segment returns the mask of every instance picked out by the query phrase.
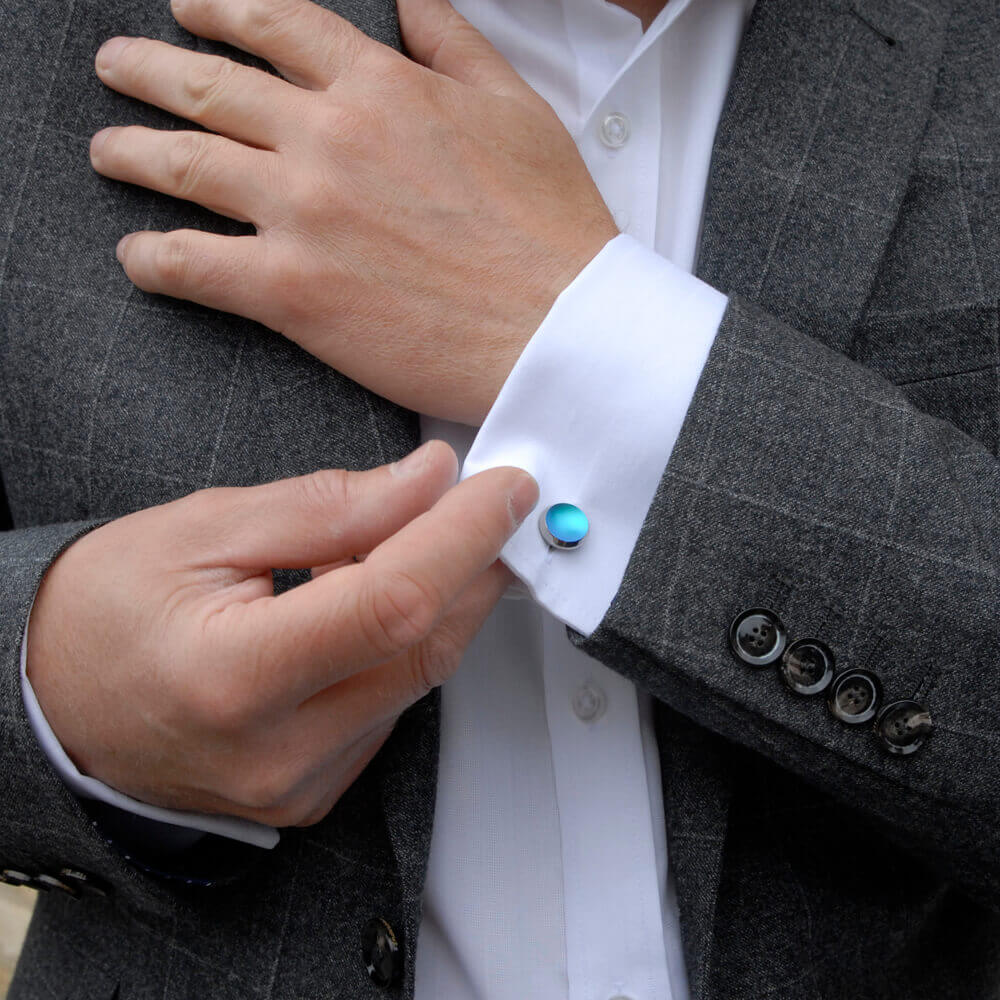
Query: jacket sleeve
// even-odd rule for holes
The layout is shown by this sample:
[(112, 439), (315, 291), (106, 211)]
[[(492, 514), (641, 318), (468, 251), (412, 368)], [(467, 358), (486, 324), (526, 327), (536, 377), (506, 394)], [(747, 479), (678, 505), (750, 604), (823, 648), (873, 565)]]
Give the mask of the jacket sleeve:
[(81, 894), (100, 890), (143, 906), (171, 906), (171, 881), (204, 887), (241, 877), (259, 852), (254, 848), (245, 852), (221, 851), (220, 838), (209, 835), (190, 852), (135, 856), (132, 845), (141, 841), (144, 831), (130, 828), (122, 812), (77, 798), (54, 770), (35, 737), (22, 700), (20, 662), (22, 639), (31, 604), (44, 573), (66, 546), (105, 521), (93, 520), (0, 531), (0, 800), (3, 804), (0, 826), (0, 879), (51, 891), (65, 891), (64, 885)]
[[(665, 469), (614, 601), (590, 635), (568, 629), (573, 643), (702, 725), (759, 753), (869, 815), (895, 840), (977, 896), (1000, 906), (1000, 480), (997, 456), (953, 425), (917, 409), (896, 386), (735, 295), (730, 300), (673, 453)], [(807, 638), (822, 641), (836, 661), (834, 684), (849, 671), (865, 670), (881, 685), (880, 712), (860, 726), (839, 721), (829, 703), (833, 686), (815, 695), (797, 694), (785, 679), (795, 674), (792, 644)], [(751, 666), (734, 651), (730, 626), (744, 610), (765, 610), (787, 633), (786, 655), (765, 666)], [(754, 653), (749, 632), (734, 648)], [(914, 701), (924, 712), (891, 704)]]

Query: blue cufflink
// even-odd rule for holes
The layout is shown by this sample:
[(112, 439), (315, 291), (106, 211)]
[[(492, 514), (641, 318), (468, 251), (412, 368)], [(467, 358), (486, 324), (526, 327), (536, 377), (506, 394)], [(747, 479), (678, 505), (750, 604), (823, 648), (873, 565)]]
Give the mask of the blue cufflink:
[(539, 526), (542, 537), (550, 547), (566, 550), (577, 548), (589, 532), (589, 521), (580, 507), (569, 503), (558, 503), (550, 506), (540, 515)]

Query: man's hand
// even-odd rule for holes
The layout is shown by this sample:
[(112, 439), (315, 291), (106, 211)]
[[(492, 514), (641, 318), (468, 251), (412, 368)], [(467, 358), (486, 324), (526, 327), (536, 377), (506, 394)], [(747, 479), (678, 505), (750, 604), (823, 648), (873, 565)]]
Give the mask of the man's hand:
[(403, 39), (417, 63), (365, 36), (344, 19), (306, 0), (173, 0), (173, 15), (191, 32), (238, 46), (271, 62), (287, 79), (149, 39), (111, 39), (96, 56), (97, 73), (108, 86), (205, 126), (211, 133), (127, 127), (102, 130), (91, 143), (92, 163), (102, 174), (172, 194), (257, 226), (255, 237), (223, 237), (198, 231), (144, 232), (127, 236), (117, 251), (127, 274), (140, 288), (190, 300), (260, 321), (380, 395), (420, 412), (478, 425), (526, 344), (560, 292), (618, 231), (572, 140), (552, 110), (446, 0), (399, 0)]
[[(162, 806), (238, 816), (276, 826), (309, 825), (323, 818), (384, 743), (400, 713), (457, 669), (462, 652), (513, 577), (496, 556), (506, 540), (537, 500), (537, 486), (528, 474), (513, 468), (492, 469), (454, 486), (458, 462), (448, 446), (433, 441), (399, 464), (362, 473), (330, 470), (256, 487), (210, 489), (109, 522), (73, 543), (51, 566), (37, 595), (29, 629), (28, 675), (52, 729), (79, 770), (141, 800)], [(275, 597), (270, 567), (313, 567), (314, 579)]]

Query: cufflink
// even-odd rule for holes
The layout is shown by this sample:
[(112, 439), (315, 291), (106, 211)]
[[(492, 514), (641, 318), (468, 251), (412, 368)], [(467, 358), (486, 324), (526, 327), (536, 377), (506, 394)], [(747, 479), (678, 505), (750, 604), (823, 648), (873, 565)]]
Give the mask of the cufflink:
[(564, 550), (570, 550), (578, 547), (589, 531), (589, 521), (580, 507), (569, 503), (558, 503), (550, 506), (540, 515), (539, 522), (540, 533), (546, 544), (553, 548)]

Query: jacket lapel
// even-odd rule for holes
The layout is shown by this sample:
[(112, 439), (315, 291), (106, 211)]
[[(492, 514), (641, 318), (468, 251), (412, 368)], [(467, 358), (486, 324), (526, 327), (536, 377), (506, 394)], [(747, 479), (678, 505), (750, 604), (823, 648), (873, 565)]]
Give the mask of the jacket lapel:
[(697, 275), (722, 291), (750, 299), (840, 351), (850, 348), (851, 330), (866, 302), (902, 199), (918, 143), (929, 116), (929, 103), (940, 61), (949, 0), (758, 0), (749, 24), (716, 139), (710, 175)]
[[(742, 45), (714, 145), (696, 275), (725, 293), (745, 297), (836, 349), (850, 350), (853, 327), (868, 297), (901, 203), (917, 147), (930, 113), (929, 104), (941, 58), (948, 3), (926, 0), (757, 0)], [(722, 741), (661, 707), (658, 720), (670, 862), (674, 871), (692, 1000), (708, 1000), (716, 914), (731, 790)]]

